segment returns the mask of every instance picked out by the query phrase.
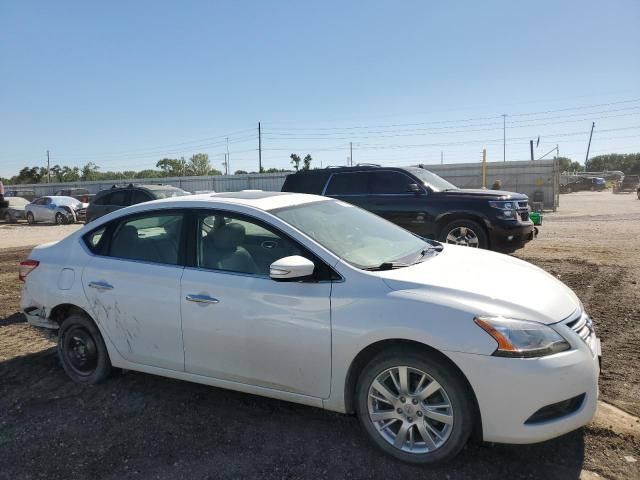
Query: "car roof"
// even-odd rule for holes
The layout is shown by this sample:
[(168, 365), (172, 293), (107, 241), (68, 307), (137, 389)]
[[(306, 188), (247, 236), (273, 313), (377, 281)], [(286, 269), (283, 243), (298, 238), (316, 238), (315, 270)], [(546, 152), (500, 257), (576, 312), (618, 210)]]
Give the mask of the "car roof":
[(326, 197), (306, 194), (271, 191), (247, 190), (245, 191), (208, 194), (188, 195), (177, 197), (171, 197), (138, 204), (132, 207), (126, 207), (127, 211), (142, 211), (160, 206), (168, 208), (195, 208), (200, 207), (223, 208), (227, 205), (240, 205), (266, 211), (320, 201), (336, 201)]
[(331, 166), (323, 168), (310, 170), (301, 170), (292, 174), (293, 175), (329, 175), (335, 173), (351, 172), (370, 171), (383, 170), (406, 171), (413, 169), (418, 169), (421, 167), (413, 166), (414, 167), (406, 166), (386, 166), (370, 164), (360, 164), (353, 166)]

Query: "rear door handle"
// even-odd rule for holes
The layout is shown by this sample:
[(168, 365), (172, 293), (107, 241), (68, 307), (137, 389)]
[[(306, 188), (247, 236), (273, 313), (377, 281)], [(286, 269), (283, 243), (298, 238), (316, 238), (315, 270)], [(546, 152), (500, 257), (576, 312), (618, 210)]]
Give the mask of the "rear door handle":
[(211, 304), (215, 304), (219, 303), (219, 300), (215, 298), (211, 297), (207, 295), (190, 294), (186, 296), (186, 300), (189, 301), (198, 303)]
[(91, 288), (94, 288), (100, 290), (110, 290), (114, 288), (114, 287), (106, 282), (100, 281), (92, 281), (87, 285)]

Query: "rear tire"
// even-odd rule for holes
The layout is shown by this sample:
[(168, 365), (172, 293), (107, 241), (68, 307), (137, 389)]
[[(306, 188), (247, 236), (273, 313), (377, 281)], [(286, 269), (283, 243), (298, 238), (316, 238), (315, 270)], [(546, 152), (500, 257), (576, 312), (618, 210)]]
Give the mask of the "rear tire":
[(3, 217), (3, 220), (7, 223), (14, 223), (14, 219), (13, 218), (9, 212), (6, 212)]
[(30, 224), (35, 224), (35, 220), (34, 216), (32, 212), (27, 212), (26, 218), (29, 225)]
[(462, 245), (477, 248), (487, 249), (489, 246), (488, 236), (483, 226), (474, 221), (465, 219), (453, 221), (446, 225), (440, 232), (438, 240), (444, 243)]
[[(432, 464), (451, 460), (460, 452), (470, 438), (474, 423), (474, 408), (468, 387), (457, 371), (449, 365), (426, 353), (403, 350), (393, 350), (374, 357), (363, 370), (359, 377), (356, 391), (357, 413), (363, 427), (372, 441), (385, 453), (402, 461), (419, 464)], [(427, 396), (422, 399), (420, 392)]]
[(66, 373), (73, 381), (83, 384), (95, 384), (104, 380), (110, 375), (112, 368), (108, 353), (103, 339), (98, 329), (92, 320), (81, 314), (72, 314), (62, 322), (58, 337), (58, 356)]

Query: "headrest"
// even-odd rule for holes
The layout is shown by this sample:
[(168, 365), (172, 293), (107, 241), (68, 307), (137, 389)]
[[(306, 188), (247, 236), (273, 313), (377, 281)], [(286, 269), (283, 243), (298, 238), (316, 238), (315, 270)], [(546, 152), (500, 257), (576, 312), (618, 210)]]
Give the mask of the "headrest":
[(245, 237), (245, 228), (241, 224), (235, 223), (230, 223), (217, 228), (213, 232), (214, 247), (222, 249), (234, 249), (243, 244)]
[(139, 237), (138, 236), (138, 232), (137, 228), (132, 225), (125, 225), (120, 231), (117, 236), (119, 241), (125, 244), (133, 243), (138, 241)]

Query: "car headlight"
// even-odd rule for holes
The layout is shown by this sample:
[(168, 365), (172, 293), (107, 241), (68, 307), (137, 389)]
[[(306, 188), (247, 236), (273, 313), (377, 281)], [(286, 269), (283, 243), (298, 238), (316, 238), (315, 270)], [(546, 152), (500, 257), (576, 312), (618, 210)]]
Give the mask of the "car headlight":
[(501, 210), (502, 216), (507, 219), (516, 218), (516, 214), (518, 206), (517, 206), (516, 202), (510, 201), (490, 201), (489, 204), (492, 208), (495, 208)]
[(474, 319), (475, 323), (493, 338), (499, 344), (493, 355), (497, 356), (523, 358), (540, 357), (571, 349), (569, 343), (558, 333), (548, 326), (537, 322), (495, 316), (479, 316)]

